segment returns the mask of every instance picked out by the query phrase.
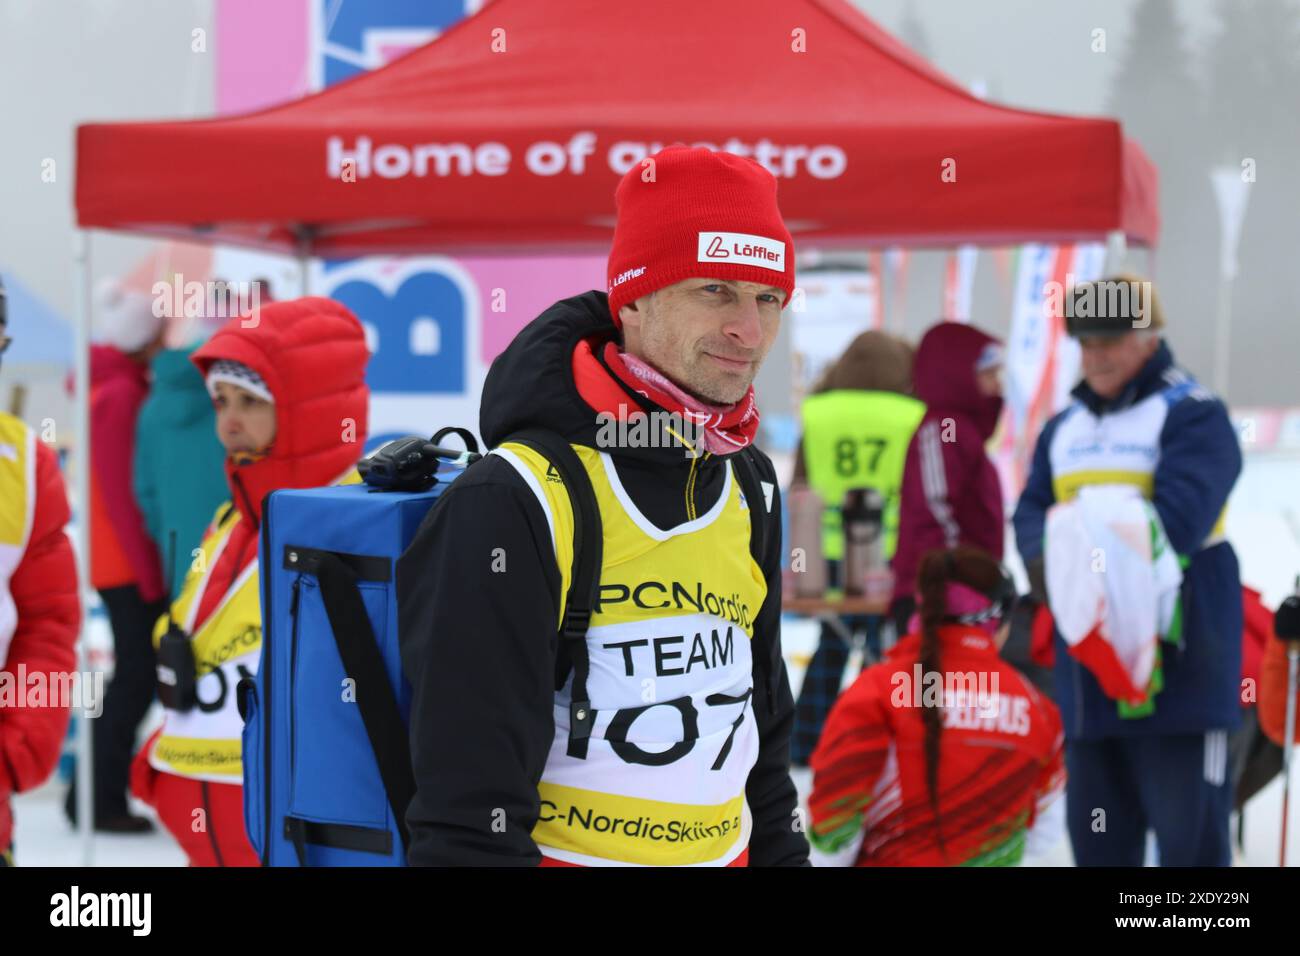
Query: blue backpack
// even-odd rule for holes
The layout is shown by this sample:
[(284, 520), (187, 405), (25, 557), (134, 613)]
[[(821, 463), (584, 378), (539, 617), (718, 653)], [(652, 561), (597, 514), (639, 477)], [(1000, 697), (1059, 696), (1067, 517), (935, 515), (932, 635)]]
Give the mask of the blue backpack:
[[(451, 480), (480, 458), (474, 437), (464, 429), (446, 428), (427, 440), (409, 437), (387, 445), (359, 465), (365, 484), (275, 491), (264, 502), (259, 557), (263, 635), (257, 676), (240, 682), (237, 701), (245, 723), (242, 739), (245, 823), (248, 835), (264, 866), (405, 866), (409, 838), (404, 815), (415, 792), (408, 733), (411, 691), (401, 668), (394, 566)], [(568, 489), (574, 513), (575, 554), (555, 676), (557, 690), (574, 674), (570, 753), (584, 753), (593, 715), (586, 699), (588, 621), (597, 599), (603, 538), (599, 510), (586, 470), (567, 442), (554, 433), (532, 428), (507, 439), (529, 445), (552, 462)], [(738, 474), (749, 501), (763, 501), (757, 472), (746, 450)], [(762, 509), (751, 506), (753, 553), (762, 554)], [(466, 452), (443, 449), (437, 444), (452, 431), (465, 440)], [(755, 667), (771, 681), (769, 655), (755, 654)]]

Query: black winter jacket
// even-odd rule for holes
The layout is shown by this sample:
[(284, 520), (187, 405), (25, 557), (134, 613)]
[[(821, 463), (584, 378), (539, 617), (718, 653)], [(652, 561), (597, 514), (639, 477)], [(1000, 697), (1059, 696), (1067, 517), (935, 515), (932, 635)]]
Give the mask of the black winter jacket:
[[(412, 687), (411, 742), (417, 792), (408, 811), (411, 865), (536, 865), (542, 857), (531, 836), (540, 811), (538, 787), (552, 742), (560, 581), (545, 514), (521, 478), (504, 460), (490, 454), (456, 480), (427, 518), (397, 568), (402, 665)], [(604, 293), (596, 291), (558, 302), (523, 329), (491, 367), (482, 396), (480, 434), (490, 448), (525, 427), (546, 427), (575, 443), (596, 447), (597, 415), (578, 394), (571, 369), (572, 353), (581, 338), (607, 339), (616, 335)], [(753, 704), (760, 735), (760, 753), (745, 788), (754, 824), (749, 845), (749, 865), (807, 865), (808, 848), (796, 815), (796, 792), (789, 774), (789, 741), (794, 707), (780, 647), (780, 501), (775, 490), (763, 566), (768, 594), (755, 622), (754, 654), (767, 654), (772, 681), (755, 680)], [(620, 480), (645, 517), (661, 528), (688, 521), (688, 493), (695, 513), (706, 513), (724, 488), (723, 458), (709, 456), (696, 462), (694, 484), (688, 485), (690, 461), (681, 448), (647, 447), (611, 450)], [(500, 547), (508, 557), (504, 573), (492, 572), (492, 552)], [(757, 457), (761, 479), (777, 485), (770, 460)], [(644, 397), (625, 389), (631, 403), (653, 410)]]

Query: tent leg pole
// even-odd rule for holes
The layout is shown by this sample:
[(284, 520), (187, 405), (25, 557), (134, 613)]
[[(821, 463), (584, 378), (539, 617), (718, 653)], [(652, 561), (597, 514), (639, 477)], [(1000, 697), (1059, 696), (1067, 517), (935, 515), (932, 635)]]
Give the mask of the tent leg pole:
[(1118, 273), (1123, 267), (1127, 251), (1127, 242), (1125, 234), (1122, 230), (1114, 230), (1107, 234), (1104, 272), (1103, 276), (1112, 276)]
[(301, 295), (305, 297), (312, 294), (311, 289), (310, 276), (311, 256), (306, 242), (300, 242), (297, 254), (300, 280)]
[[(77, 524), (76, 561), (82, 611), (79, 647), (80, 687), (76, 744), (77, 826), (82, 846), (82, 865), (89, 867), (94, 863), (94, 812), (93, 733), (87, 700), (92, 688), (88, 640), (91, 599), (90, 576), (90, 393), (89, 356), (92, 305), (91, 296), (92, 270), (90, 232), (78, 229), (75, 238), (75, 410), (75, 431), (77, 444), (75, 478)], [(102, 707), (103, 699), (95, 700), (96, 707)]]
[(1220, 276), (1215, 322), (1215, 350), (1213, 368), (1214, 391), (1219, 398), (1226, 403), (1229, 383), (1230, 335), (1231, 311), (1233, 279), (1229, 276)]

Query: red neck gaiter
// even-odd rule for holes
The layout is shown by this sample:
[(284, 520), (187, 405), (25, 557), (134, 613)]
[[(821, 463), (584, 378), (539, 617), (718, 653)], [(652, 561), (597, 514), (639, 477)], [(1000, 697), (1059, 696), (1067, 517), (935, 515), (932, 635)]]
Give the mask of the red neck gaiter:
[(740, 450), (753, 443), (760, 419), (752, 385), (738, 402), (729, 406), (709, 405), (687, 394), (645, 363), (635, 359), (630, 365), (612, 340), (606, 344), (602, 352), (603, 364), (597, 357), (589, 340), (581, 340), (574, 350), (572, 364), (575, 383), (580, 395), (595, 411), (620, 416), (626, 418), (628, 413), (639, 409), (629, 408), (626, 394), (611, 377), (611, 373), (628, 388), (663, 409), (697, 425), (701, 439), (701, 450), (716, 455), (727, 455)]

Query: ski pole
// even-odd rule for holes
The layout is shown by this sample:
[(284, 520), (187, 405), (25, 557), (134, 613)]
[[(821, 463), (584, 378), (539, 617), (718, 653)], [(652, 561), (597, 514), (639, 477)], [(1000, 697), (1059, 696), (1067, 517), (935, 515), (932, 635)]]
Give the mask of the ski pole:
[(1291, 759), (1295, 733), (1297, 683), (1300, 672), (1300, 580), (1297, 580), (1297, 592), (1287, 598), (1279, 607), (1275, 615), (1274, 624), (1275, 637), (1287, 643), (1287, 677), (1282, 771), (1283, 777), (1283, 792), (1279, 867), (1286, 867), (1286, 849), (1291, 772)]

